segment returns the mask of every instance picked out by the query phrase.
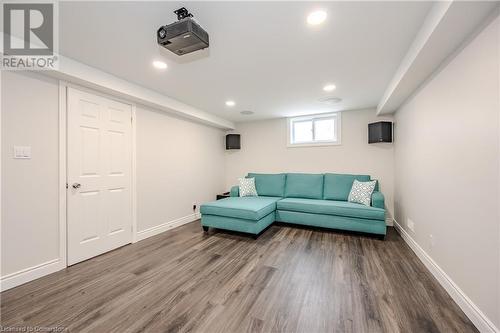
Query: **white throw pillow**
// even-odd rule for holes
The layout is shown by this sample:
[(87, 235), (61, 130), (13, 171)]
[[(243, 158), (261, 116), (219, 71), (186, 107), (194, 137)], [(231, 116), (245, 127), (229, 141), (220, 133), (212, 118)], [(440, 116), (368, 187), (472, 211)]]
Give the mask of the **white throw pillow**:
[(357, 180), (354, 180), (351, 190), (348, 197), (349, 202), (359, 203), (367, 206), (371, 206), (371, 196), (374, 190), (377, 181), (376, 180), (365, 182), (361, 182)]
[(239, 193), (240, 197), (251, 196), (258, 196), (255, 185), (255, 178), (239, 178)]

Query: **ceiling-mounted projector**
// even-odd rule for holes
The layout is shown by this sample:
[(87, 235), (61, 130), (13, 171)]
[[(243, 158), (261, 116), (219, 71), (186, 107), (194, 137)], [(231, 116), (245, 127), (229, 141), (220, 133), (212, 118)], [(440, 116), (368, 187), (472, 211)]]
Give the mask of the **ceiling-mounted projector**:
[(186, 54), (209, 47), (209, 35), (203, 28), (194, 21), (192, 13), (191, 15), (186, 8), (183, 7), (173, 12), (177, 15), (178, 21), (171, 24), (160, 27), (157, 32), (157, 40), (158, 44), (180, 56)]

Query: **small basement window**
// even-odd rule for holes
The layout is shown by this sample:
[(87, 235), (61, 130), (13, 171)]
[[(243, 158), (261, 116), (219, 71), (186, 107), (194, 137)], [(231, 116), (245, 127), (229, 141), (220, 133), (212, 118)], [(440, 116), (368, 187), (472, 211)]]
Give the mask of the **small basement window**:
[(326, 145), (339, 145), (341, 141), (340, 139), (341, 129), (341, 113), (339, 112), (326, 114), (289, 118), (288, 121), (288, 146), (303, 146)]

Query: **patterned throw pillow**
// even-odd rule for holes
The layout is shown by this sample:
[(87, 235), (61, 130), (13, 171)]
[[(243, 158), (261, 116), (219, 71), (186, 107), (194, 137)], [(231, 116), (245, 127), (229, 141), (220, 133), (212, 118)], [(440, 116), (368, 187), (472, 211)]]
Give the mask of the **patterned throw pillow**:
[(240, 197), (251, 196), (258, 196), (255, 185), (255, 178), (239, 178), (239, 193)]
[(357, 180), (354, 180), (351, 190), (348, 197), (349, 202), (359, 203), (370, 207), (371, 201), (371, 196), (374, 190), (377, 181), (376, 180), (365, 182), (361, 182)]

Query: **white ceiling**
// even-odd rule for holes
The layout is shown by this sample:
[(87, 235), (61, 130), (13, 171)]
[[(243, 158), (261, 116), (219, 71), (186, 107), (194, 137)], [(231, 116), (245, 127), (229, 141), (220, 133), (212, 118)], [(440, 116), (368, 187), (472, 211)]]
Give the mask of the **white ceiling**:
[[(314, 113), (375, 107), (422, 24), (431, 6), (428, 2), (275, 2), (60, 2), (59, 23), (60, 52), (64, 55), (109, 73), (154, 90), (221, 117), (234, 121), (243, 121)], [(185, 5), (210, 35), (210, 49), (179, 57), (157, 45), (155, 34), (158, 27), (176, 20), (173, 10)], [(307, 13), (320, 8), (328, 12), (328, 19), (322, 26), (310, 27), (306, 22)], [(343, 101), (335, 106), (320, 104), (317, 99), (327, 96), (341, 97)], [(165, 61), (169, 67), (164, 72), (153, 68), (151, 62), (157, 59)], [(338, 88), (332, 93), (326, 93), (321, 89), (325, 83), (334, 83)], [(237, 102), (234, 108), (227, 108), (224, 103), (228, 98)], [(243, 109), (256, 112), (251, 116), (239, 115)]]

